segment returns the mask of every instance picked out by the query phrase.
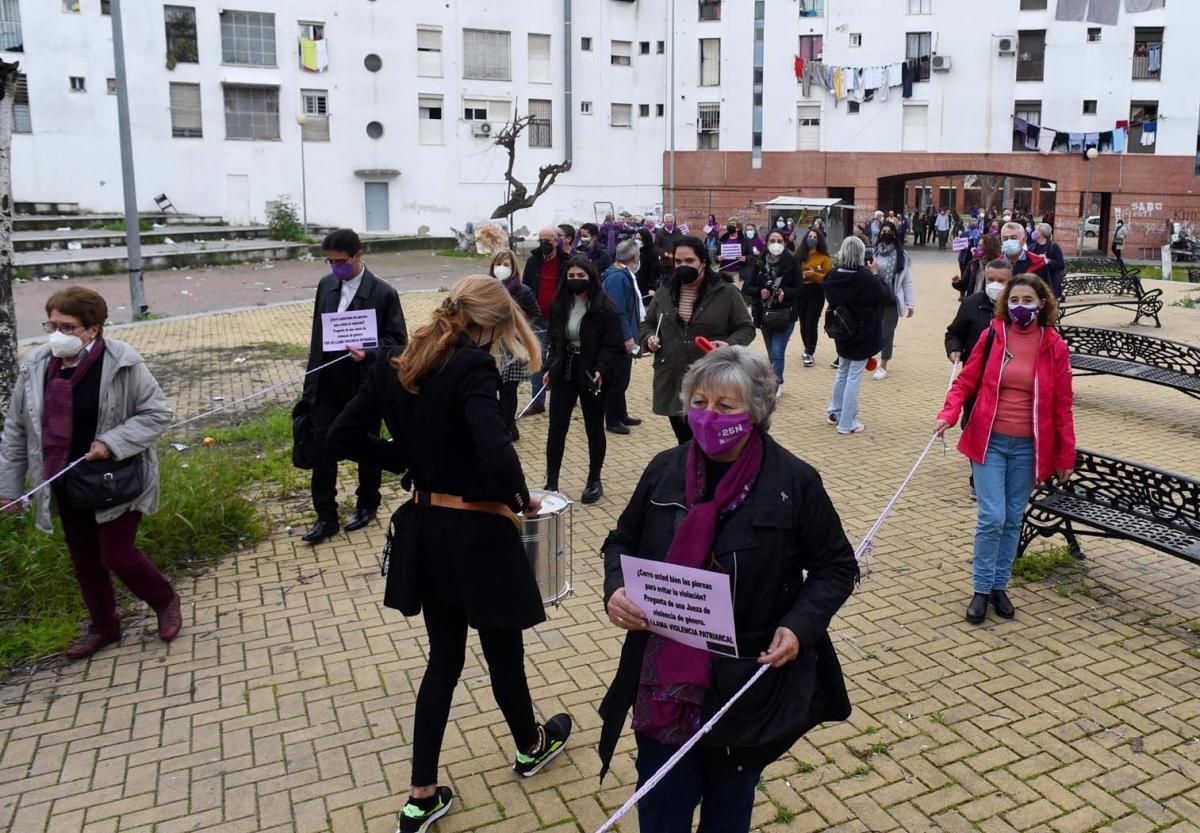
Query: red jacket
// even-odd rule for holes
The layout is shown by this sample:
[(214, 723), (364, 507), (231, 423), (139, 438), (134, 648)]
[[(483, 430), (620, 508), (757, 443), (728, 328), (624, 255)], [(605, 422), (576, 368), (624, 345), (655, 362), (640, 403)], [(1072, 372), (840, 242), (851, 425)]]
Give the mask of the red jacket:
[[(1041, 343), (1035, 360), (1033, 425), (1035, 444), (1035, 469), (1037, 482), (1043, 482), (1056, 471), (1073, 469), (1075, 460), (1075, 439), (1072, 408), (1072, 380), (1069, 348), (1055, 328), (1041, 327)], [(982, 334), (966, 365), (951, 387), (938, 418), (952, 424), (956, 422), (964, 403), (974, 395), (975, 403), (969, 422), (963, 430), (958, 446), (959, 451), (973, 461), (982, 464), (985, 460), (998, 407), (1000, 382), (1005, 362), (1007, 326), (994, 318), (990, 330), (996, 334), (990, 352), (985, 349), (988, 331)], [(989, 352), (987, 367), (983, 366), (985, 352)]]

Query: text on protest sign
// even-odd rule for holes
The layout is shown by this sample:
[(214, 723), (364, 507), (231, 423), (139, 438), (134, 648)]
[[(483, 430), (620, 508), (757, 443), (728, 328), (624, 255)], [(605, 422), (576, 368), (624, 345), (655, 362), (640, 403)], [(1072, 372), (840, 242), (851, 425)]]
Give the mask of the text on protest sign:
[(351, 347), (358, 349), (370, 349), (378, 346), (377, 320), (375, 310), (369, 309), (322, 314), (322, 349), (326, 352), (335, 352)]
[(719, 654), (736, 657), (737, 649), (730, 582), (726, 574), (623, 555), (621, 559), (626, 594), (630, 601), (646, 614), (650, 631), (686, 645)]

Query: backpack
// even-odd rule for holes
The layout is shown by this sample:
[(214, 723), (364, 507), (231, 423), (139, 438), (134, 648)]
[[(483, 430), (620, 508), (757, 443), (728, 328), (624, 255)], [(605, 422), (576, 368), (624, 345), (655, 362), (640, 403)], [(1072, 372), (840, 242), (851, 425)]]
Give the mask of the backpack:
[(836, 341), (853, 338), (859, 332), (859, 323), (848, 306), (844, 305), (829, 306), (826, 311), (824, 329), (827, 336)]

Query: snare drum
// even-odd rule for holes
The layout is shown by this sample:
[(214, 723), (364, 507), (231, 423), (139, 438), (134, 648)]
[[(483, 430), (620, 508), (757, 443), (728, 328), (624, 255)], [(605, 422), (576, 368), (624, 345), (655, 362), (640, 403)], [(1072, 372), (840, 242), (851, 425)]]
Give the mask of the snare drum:
[(558, 605), (562, 599), (572, 593), (572, 562), (571, 549), (573, 501), (561, 493), (538, 490), (531, 490), (531, 494), (540, 495), (543, 501), (539, 515), (523, 519), (522, 542), (539, 587), (544, 605)]

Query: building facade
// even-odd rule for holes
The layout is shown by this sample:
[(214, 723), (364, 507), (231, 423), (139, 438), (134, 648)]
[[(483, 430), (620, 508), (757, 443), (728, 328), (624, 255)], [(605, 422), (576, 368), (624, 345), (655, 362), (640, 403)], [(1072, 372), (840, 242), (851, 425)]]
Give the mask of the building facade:
[[(877, 207), (912, 210), (926, 203), (967, 209), (999, 181), (1003, 203), (1056, 214), (1060, 242), (1070, 249), (1086, 201), (1106, 234), (1117, 217), (1132, 222), (1131, 249), (1160, 246), (1168, 220), (1200, 221), (1200, 49), (1200, 15), (1191, 0), (1132, 0), (1060, 3), (1056, 0), (673, 0), (321, 0), (179, 0), (174, 4), (124, 1), (123, 8), (139, 198), (144, 210), (163, 192), (183, 211), (254, 223), (282, 193), (299, 202), (303, 149), (309, 221), (389, 232), (438, 232), (489, 215), (505, 199), (507, 156), (493, 137), (517, 113), (536, 117), (519, 141), (515, 175), (533, 190), (539, 166), (570, 159), (573, 167), (515, 225), (591, 219), (611, 208), (646, 214), (665, 204), (696, 226), (709, 214), (759, 216), (762, 202), (781, 195), (841, 198), (861, 219)], [(0, 50), (23, 67), (14, 150), (14, 195), (17, 203), (67, 203), (94, 211), (121, 208), (109, 0), (0, 0)], [(1082, 153), (1087, 140), (1098, 146), (1094, 162)]]

